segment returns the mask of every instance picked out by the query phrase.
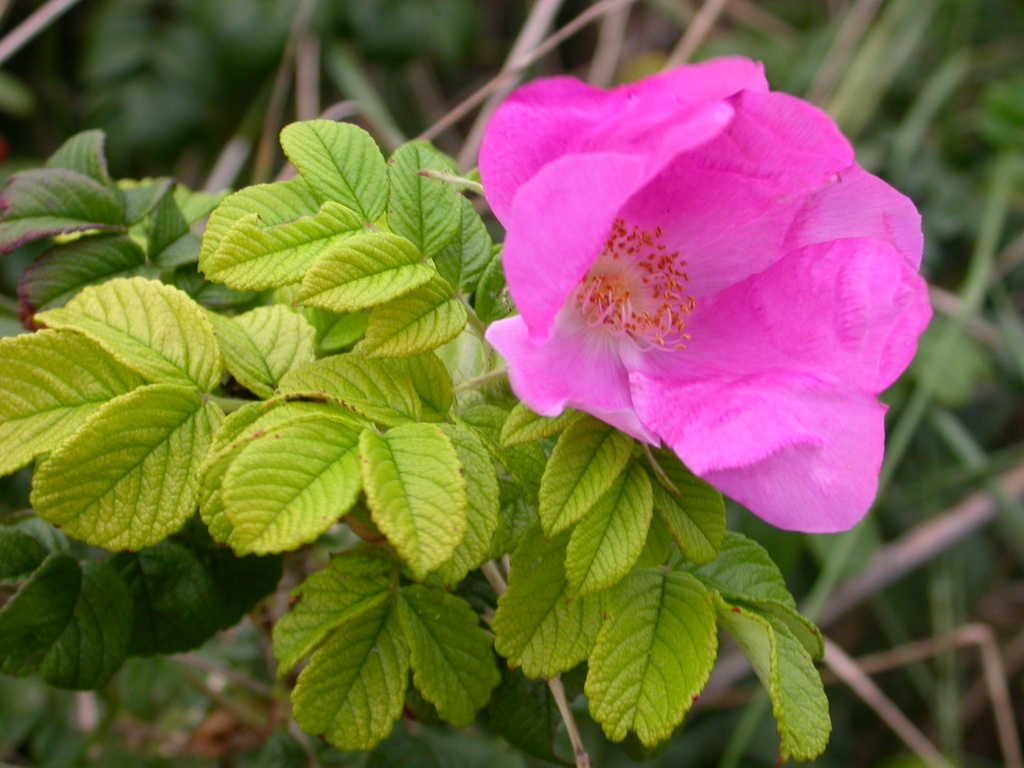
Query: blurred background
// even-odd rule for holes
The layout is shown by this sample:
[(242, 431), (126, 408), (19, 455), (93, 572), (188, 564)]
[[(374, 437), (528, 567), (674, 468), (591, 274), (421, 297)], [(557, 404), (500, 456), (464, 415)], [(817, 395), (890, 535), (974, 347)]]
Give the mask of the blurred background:
[[(733, 53), (764, 61), (772, 87), (806, 98), (828, 111), (857, 146), (859, 162), (914, 199), (925, 217), (925, 264), (936, 315), (910, 371), (887, 394), (890, 442), (876, 512), (849, 535), (814, 537), (778, 532), (736, 509), (730, 524), (768, 546), (807, 613), (817, 618), (836, 649), (824, 667), (835, 733), (818, 766), (1021, 766), (1019, 729), (1024, 719), (1024, 72), (1024, 1), (1013, 0), (318, 0), (0, 0), (0, 181), (41, 161), (75, 131), (101, 127), (114, 177), (171, 176), (189, 187), (213, 192), (274, 179), (283, 165), (276, 134), (289, 121), (325, 116), (355, 121), (387, 148), (424, 134), (471, 169), (489, 109), (518, 81), (565, 72), (602, 86), (629, 81), (671, 64)], [(356, 766), (406, 768), (544, 765), (496, 736), (485, 712), (478, 727), (460, 733), (409, 722), (372, 755), (343, 755), (288, 728), (284, 690), (268, 672), (265, 634), (249, 619), (190, 655), (130, 661), (104, 691), (65, 693), (32, 681), (0, 677), (0, 764), (49, 768), (77, 766)], [(656, 756), (601, 740), (581, 701), (577, 708), (594, 766), (775, 766), (778, 747), (765, 695), (724, 648), (720, 668), (683, 730)], [(24, 249), (0, 261), (0, 335), (19, 332), (15, 294), (19, 274), (34, 254)], [(27, 506), (28, 476), (0, 479), (0, 518)]]

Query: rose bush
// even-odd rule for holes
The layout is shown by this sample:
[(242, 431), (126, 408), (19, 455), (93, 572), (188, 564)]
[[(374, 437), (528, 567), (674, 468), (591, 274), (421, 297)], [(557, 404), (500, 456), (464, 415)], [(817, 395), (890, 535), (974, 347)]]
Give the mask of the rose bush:
[(555, 416), (567, 406), (583, 410), (650, 444), (666, 443), (692, 471), (775, 526), (812, 533), (848, 529), (864, 515), (874, 499), (883, 452), (885, 407), (876, 398), (907, 366), (930, 316), (925, 283), (917, 273), (923, 248), (919, 214), (908, 199), (855, 164), (852, 147), (825, 113), (792, 96), (770, 92), (760, 64), (731, 57), (671, 71), (606, 92), (565, 77), (536, 81), (517, 91), (494, 113), (481, 148), (480, 167), (488, 201), (507, 232), (503, 258), (509, 289), (520, 315), (493, 323), (486, 338), (507, 360), (515, 394), (540, 415)]

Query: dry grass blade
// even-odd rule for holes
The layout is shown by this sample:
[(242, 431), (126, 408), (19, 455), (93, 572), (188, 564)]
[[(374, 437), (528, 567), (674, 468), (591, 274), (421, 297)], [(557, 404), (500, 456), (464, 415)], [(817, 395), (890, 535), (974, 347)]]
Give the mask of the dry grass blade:
[(624, 47), (631, 8), (625, 7), (607, 14), (602, 21), (599, 29), (597, 46), (592, 60), (587, 79), (588, 83), (597, 87), (607, 88), (613, 83), (620, 61)]
[(851, 658), (838, 646), (826, 637), (825, 644), (824, 663), (893, 730), (918, 757), (931, 768), (954, 768), (937, 749)]
[[(81, 0), (50, 0), (0, 40), (0, 66), (13, 55), (56, 20)], [(6, 9), (7, 3), (3, 3), (0, 7), (0, 18)]]
[(689, 24), (683, 37), (669, 56), (665, 64), (666, 68), (682, 65), (687, 62), (713, 27), (718, 18), (725, 9), (730, 0), (705, 0), (705, 2)]

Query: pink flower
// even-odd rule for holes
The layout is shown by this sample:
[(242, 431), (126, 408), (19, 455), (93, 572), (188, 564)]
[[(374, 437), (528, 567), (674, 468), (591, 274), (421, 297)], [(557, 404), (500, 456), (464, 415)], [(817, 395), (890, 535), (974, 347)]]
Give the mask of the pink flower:
[(930, 315), (925, 283), (917, 273), (923, 248), (919, 214), (909, 200), (855, 164), (851, 146), (827, 116), (796, 97), (769, 92), (761, 65), (731, 57), (681, 68), (606, 92), (565, 77), (537, 81), (518, 90), (496, 111), (484, 139), (479, 162), (488, 200), (507, 232), (503, 258), (509, 289), (521, 315), (493, 323), (486, 336), (507, 360), (512, 387), (525, 404), (542, 415), (555, 416), (568, 406), (585, 411), (644, 441), (669, 445), (692, 471), (778, 528), (832, 533), (853, 526), (873, 504), (884, 446), (884, 407), (876, 398), (907, 366)]

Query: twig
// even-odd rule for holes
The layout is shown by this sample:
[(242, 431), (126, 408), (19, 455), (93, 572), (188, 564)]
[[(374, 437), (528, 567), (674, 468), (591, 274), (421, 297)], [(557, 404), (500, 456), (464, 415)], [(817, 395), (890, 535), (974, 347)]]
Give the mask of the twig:
[[(536, 0), (501, 70), (502, 74), (517, 70), (517, 62), (538, 46), (553, 23), (556, 15), (564, 0)], [(457, 167), (464, 168), (471, 164), (477, 153), (486, 123), (497, 106), (511, 91), (519, 77), (512, 77), (491, 94), (479, 113), (469, 132), (457, 157)]]
[[(570, 708), (560, 676), (556, 676), (546, 681), (555, 701), (564, 724), (573, 749), (576, 768), (590, 768), (590, 762), (573, 715)], [(507, 590), (507, 583), (496, 561), (490, 560), (480, 565), (480, 570), (489, 583), (496, 595), (500, 597)]]
[(50, 0), (0, 40), (0, 66), (43, 30), (81, 0)]
[(826, 637), (824, 643), (824, 663), (889, 726), (922, 761), (933, 768), (954, 768), (936, 748), (910, 721), (904, 714), (844, 651)]
[(705, 0), (703, 5), (687, 27), (683, 37), (669, 56), (665, 64), (666, 68), (679, 66), (687, 62), (710, 31), (730, 0)]
[(231, 187), (249, 156), (252, 148), (252, 143), (250, 139), (239, 135), (230, 139), (218, 157), (203, 189), (207, 193), (216, 193)]
[(610, 86), (618, 69), (625, 41), (631, 8), (626, 7), (607, 14), (602, 21), (599, 29), (597, 46), (591, 63), (587, 80), (592, 85), (604, 88)]
[(817, 72), (815, 79), (808, 91), (808, 101), (821, 105), (830, 97), (856, 48), (858, 40), (863, 37), (878, 11), (882, 0), (858, 0), (853, 8), (846, 14), (833, 42)]
[(312, 34), (307, 30), (303, 34), (297, 50), (296, 61), (295, 86), (296, 90), (296, 118), (301, 121), (314, 119), (320, 111), (319, 100), (320, 83), (319, 79), (320, 67), (320, 40), (316, 34)]
[(472, 389), (476, 389), (485, 384), (495, 379), (503, 376), (507, 374), (507, 368), (502, 367), (463, 381), (453, 387), (451, 391), (455, 393)]
[(266, 699), (274, 700), (278, 699), (271, 687), (233, 669), (219, 665), (204, 658), (191, 654), (185, 655), (176, 655), (171, 658), (183, 665), (191, 667), (209, 674), (221, 675), (227, 680), (234, 684), (247, 689)]
[(1024, 768), (1020, 739), (1014, 719), (1012, 701), (1007, 682), (1008, 676), (997, 643), (990, 627), (984, 623), (965, 624), (949, 635), (905, 645), (880, 653), (859, 657), (856, 662), (861, 671), (867, 674), (874, 674), (903, 666), (912, 662), (932, 657), (950, 650), (967, 647), (977, 647), (980, 656), (984, 687), (991, 702), (1005, 765), (1009, 768)]
[(506, 83), (514, 80), (523, 70), (555, 48), (594, 20), (619, 7), (632, 4), (638, 0), (600, 0), (538, 45), (535, 49), (516, 63), (513, 69), (499, 73), (464, 100), (450, 110), (440, 119), (422, 133), (418, 138), (425, 140), (430, 140), (455, 124)]

